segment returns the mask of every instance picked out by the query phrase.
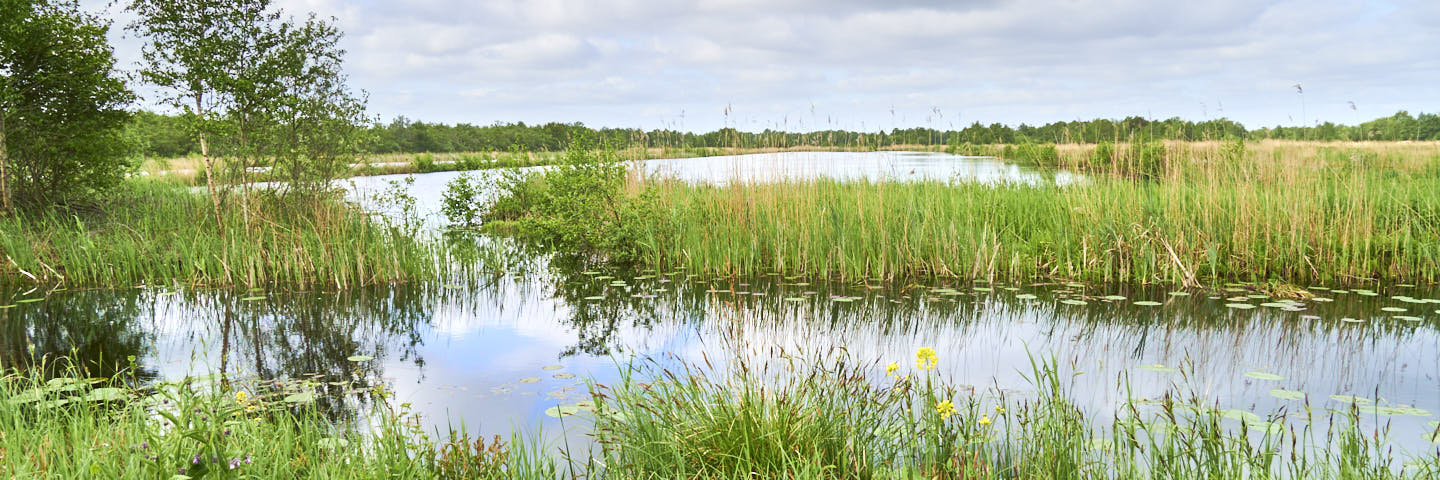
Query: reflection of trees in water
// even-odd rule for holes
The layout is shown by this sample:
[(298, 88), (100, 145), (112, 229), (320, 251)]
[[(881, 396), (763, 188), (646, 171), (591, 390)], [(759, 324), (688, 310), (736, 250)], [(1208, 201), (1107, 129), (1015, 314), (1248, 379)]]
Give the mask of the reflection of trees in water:
[[(11, 308), (0, 310), (0, 367), (25, 370), (44, 366), (46, 377), (65, 373), (70, 366), (81, 368), (90, 377), (111, 378), (130, 364), (128, 357), (142, 358), (153, 341), (153, 334), (142, 329), (139, 321), (143, 303), (137, 291), (114, 291), (99, 290), (60, 293), (39, 302), (19, 304)], [(0, 288), (0, 304), (8, 304), (21, 296), (17, 290)], [(153, 378), (155, 370), (141, 366), (134, 374), (141, 380)], [(27, 296), (40, 296), (38, 292)]]
[[(375, 287), (328, 293), (315, 292), (272, 295), (264, 301), (250, 302), (240, 300), (241, 294), (217, 292), (209, 296), (202, 310), (214, 314), (210, 321), (220, 324), (221, 371), (257, 376), (262, 379), (313, 380), (321, 395), (321, 407), (333, 418), (346, 418), (365, 403), (365, 396), (346, 394), (354, 389), (369, 390), (371, 381), (384, 375), (382, 366), (386, 360), (409, 362), (423, 368), (425, 359), (418, 353), (434, 306), (443, 291), (431, 289)], [(355, 362), (348, 359), (354, 356), (374, 357), (371, 361)]]

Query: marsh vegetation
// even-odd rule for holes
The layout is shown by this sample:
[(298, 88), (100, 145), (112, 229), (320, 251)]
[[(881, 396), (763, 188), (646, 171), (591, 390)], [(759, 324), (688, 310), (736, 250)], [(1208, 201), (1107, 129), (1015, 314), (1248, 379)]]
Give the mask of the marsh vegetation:
[(0, 475), (17, 478), (706, 478), (1419, 479), (1440, 477), (1434, 359), (1440, 358), (1440, 116), (1405, 112), (1353, 126), (1247, 129), (1233, 121), (1129, 118), (1030, 125), (788, 132), (788, 119), (763, 131), (593, 128), (578, 124), (444, 125), (400, 119), (382, 125), (365, 113), (365, 97), (348, 87), (335, 20), (293, 16), (264, 0), (130, 0), (128, 32), (145, 42), (139, 75), (173, 114), (128, 111), (136, 100), (105, 38), (112, 25), (68, 0), (0, 3), (0, 284)]

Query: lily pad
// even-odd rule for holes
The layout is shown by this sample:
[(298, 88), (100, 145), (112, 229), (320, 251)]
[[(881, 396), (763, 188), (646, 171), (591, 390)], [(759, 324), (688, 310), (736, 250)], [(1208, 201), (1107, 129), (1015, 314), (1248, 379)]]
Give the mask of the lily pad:
[(1351, 395), (1342, 395), (1336, 394), (1334, 395), (1330, 395), (1329, 398), (1336, 401), (1344, 403), (1350, 403), (1358, 405), (1366, 405), (1375, 404), (1374, 400), (1368, 398)]
[(1101, 298), (1112, 301), (1122, 301), (1127, 299), (1127, 297), (1118, 295), (1108, 295)]
[(1251, 424), (1256, 424), (1265, 422), (1265, 418), (1252, 412), (1234, 409), (1228, 409), (1221, 412), (1223, 418), (1242, 421)]
[(1364, 323), (1364, 320), (1357, 319), (1355, 318), (1345, 317), (1341, 319), (1342, 322), (1351, 323)]
[(1016, 297), (1014, 298), (1024, 300), (1029, 300), (1039, 298), (1035, 295), (1031, 294), (1018, 294), (1014, 296)]
[(560, 418), (566, 416), (574, 415), (580, 411), (580, 408), (575, 405), (559, 405), (557, 406), (548, 408), (544, 412), (545, 415), (556, 418)]
[(1174, 291), (1169, 293), (1170, 296), (1190, 296), (1191, 294), (1187, 292), (1181, 291)]
[(115, 401), (124, 400), (127, 396), (126, 391), (120, 388), (106, 387), (92, 390), (83, 398), (88, 401)]
[(246, 297), (240, 298), (241, 301), (247, 301), (247, 302), (263, 300), (267, 298), (268, 297), (262, 296), (248, 296)]
[(1068, 305), (1086, 305), (1089, 303), (1082, 300), (1069, 299), (1065, 299), (1060, 301), (1060, 303)]
[(44, 390), (32, 388), (11, 397), (7, 401), (12, 405), (19, 405), (39, 401), (43, 399), (46, 393)]
[(560, 379), (570, 379), (575, 377), (575, 374), (571, 373), (558, 373), (554, 375), (553, 374), (553, 378)]
[(1271, 396), (1285, 400), (1301, 400), (1305, 398), (1305, 393), (1300, 391), (1280, 389), (1273, 389), (1269, 391)]
[(1256, 307), (1250, 304), (1244, 303), (1228, 303), (1224, 305), (1229, 308), (1236, 309), (1252, 309)]
[(283, 401), (287, 403), (308, 403), (313, 402), (317, 398), (315, 393), (309, 391), (292, 394), (284, 397)]
[(1407, 309), (1400, 307), (1384, 307), (1380, 310), (1387, 312), (1406, 312)]
[(1260, 379), (1258, 380), (1277, 381), (1284, 380), (1285, 377), (1271, 373), (1256, 371), (1245, 372), (1244, 375), (1251, 378)]
[(536, 377), (526, 377), (518, 380), (520, 384), (521, 383), (527, 384), (536, 383), (540, 382), (540, 378)]
[(559, 370), (564, 368), (564, 366), (562, 365), (548, 365), (541, 368), (544, 370)]
[(1163, 304), (1160, 302), (1148, 301), (1136, 301), (1133, 305), (1142, 306), (1159, 306)]
[(370, 361), (374, 359), (374, 357), (365, 355), (356, 355), (348, 357), (347, 356), (347, 360), (351, 362), (357, 362), (355, 363)]

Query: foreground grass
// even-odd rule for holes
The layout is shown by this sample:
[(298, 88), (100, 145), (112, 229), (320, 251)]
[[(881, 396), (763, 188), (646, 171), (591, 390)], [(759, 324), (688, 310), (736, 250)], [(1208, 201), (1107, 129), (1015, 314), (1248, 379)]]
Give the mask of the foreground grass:
[[(1165, 149), (1157, 167), (1146, 166), (1141, 177), (1130, 163), (1092, 164), (1089, 178), (1073, 185), (922, 182), (811, 181), (713, 186), (634, 178), (608, 184), (616, 193), (597, 195), (590, 210), (551, 208), (559, 195), (548, 185), (570, 173), (562, 169), (506, 185), (509, 195), (492, 205), (490, 219), (513, 221), (516, 229), (559, 248), (703, 274), (746, 275), (770, 272), (851, 278), (1072, 279), (1081, 281), (1198, 284), (1234, 281), (1346, 284), (1376, 281), (1433, 282), (1440, 280), (1440, 153), (1248, 148), (1242, 145), (1214, 144)], [(584, 224), (584, 235), (546, 228), (557, 220)], [(622, 241), (574, 241), (606, 234)]]
[[(1368, 403), (1329, 413), (1309, 406), (1265, 415), (1207, 405), (1197, 399), (1128, 400), (1111, 418), (1097, 418), (1079, 409), (1068, 397), (1059, 373), (1047, 364), (1032, 364), (1033, 393), (1018, 397), (951, 384), (934, 372), (941, 356), (922, 347), (912, 366), (856, 364), (842, 353), (812, 358), (781, 357), (765, 365), (738, 363), (725, 370), (693, 364), (670, 370), (653, 363), (631, 365), (615, 385), (592, 384), (593, 405), (561, 408), (562, 416), (593, 408), (595, 450), (562, 452), (541, 445), (533, 432), (513, 435), (514, 442), (471, 440), (462, 429), (433, 441), (404, 403), (395, 407), (383, 385), (320, 396), (331, 384), (190, 380), (131, 387), (132, 378), (90, 379), (76, 372), (50, 379), (11, 372), (0, 381), (0, 474), (8, 478), (140, 478), (795, 479), (1427, 479), (1440, 475), (1440, 451), (1403, 452), (1390, 448), (1385, 427), (1361, 427)], [(334, 421), (321, 414), (320, 403), (368, 401), (363, 420)], [(583, 469), (560, 467), (563, 458), (582, 463)]]
[(314, 406), (314, 385), (293, 386), (284, 390), (187, 380), (136, 388), (126, 387), (124, 378), (95, 380), (76, 374), (49, 379), (12, 372), (0, 378), (0, 476), (7, 478), (159, 478), (182, 479), (217, 478), (471, 478), (556, 478), (554, 462), (529, 445), (477, 440), (453, 431), (447, 439), (435, 442), (418, 429), (417, 419), (402, 406), (392, 406), (382, 388), (374, 392), (368, 431), (362, 432), (357, 425), (327, 421)]
[(1440, 473), (1440, 450), (1395, 457), (1382, 429), (1360, 428), (1361, 411), (1315, 413), (1306, 402), (1302, 413), (1276, 412), (1267, 416), (1172, 398), (1149, 402), (1127, 401), (1113, 419), (1090, 417), (1070, 401), (1056, 371), (1045, 364), (1032, 365), (1033, 396), (1018, 399), (949, 384), (931, 370), (941, 359), (928, 349), (919, 350), (914, 368), (893, 363), (884, 369), (889, 376), (876, 380), (881, 368), (847, 363), (845, 358), (787, 358), (771, 369), (736, 368), (726, 373), (695, 365), (672, 371), (652, 365), (637, 367), (617, 385), (597, 388), (596, 427), (608, 478), (999, 479), (1347, 479), (1436, 478)]
[(342, 288), (374, 283), (432, 279), (443, 273), (446, 251), (415, 236), (404, 226), (388, 224), (336, 198), (299, 200), (254, 193), (248, 215), (233, 196), (221, 211), (223, 226), (216, 225), (209, 199), (173, 182), (130, 180), (97, 207), (79, 211), (51, 211), (34, 215), (21, 213), (0, 219), (0, 277), (51, 285), (128, 287), (140, 284), (173, 284), (251, 287), (277, 285), (292, 287), (321, 286)]

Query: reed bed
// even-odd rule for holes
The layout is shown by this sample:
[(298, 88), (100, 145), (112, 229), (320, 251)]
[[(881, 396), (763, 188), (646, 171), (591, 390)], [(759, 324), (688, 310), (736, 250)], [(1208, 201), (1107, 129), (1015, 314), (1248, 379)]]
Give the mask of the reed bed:
[(451, 252), (438, 243), (415, 236), (410, 229), (384, 222), (334, 197), (300, 200), (254, 193), (248, 217), (235, 197), (221, 211), (222, 226), (216, 224), (209, 198), (174, 183), (133, 179), (96, 208), (32, 215), (21, 213), (0, 219), (0, 277), (52, 286), (96, 286), (123, 287), (141, 284), (304, 288), (313, 287), (346, 288), (367, 284), (435, 279), (450, 273)]
[[(939, 181), (903, 182), (831, 181), (824, 180), (706, 186), (651, 179), (632, 179), (624, 188), (658, 200), (654, 213), (640, 216), (643, 242), (633, 260), (666, 268), (684, 268), (693, 273), (744, 275), (771, 272), (852, 278), (1068, 279), (1101, 282), (1171, 283), (1191, 286), (1234, 281), (1340, 285), (1379, 281), (1409, 283), (1440, 281), (1440, 154), (1429, 144), (1342, 150), (1310, 144), (1249, 146), (1217, 143), (1166, 146), (1151, 174), (1141, 175), (1128, 163), (1090, 164), (1084, 181), (1062, 186), (1046, 183), (981, 184)], [(1074, 168), (1063, 159), (1080, 155), (1061, 154), (1061, 168)]]

